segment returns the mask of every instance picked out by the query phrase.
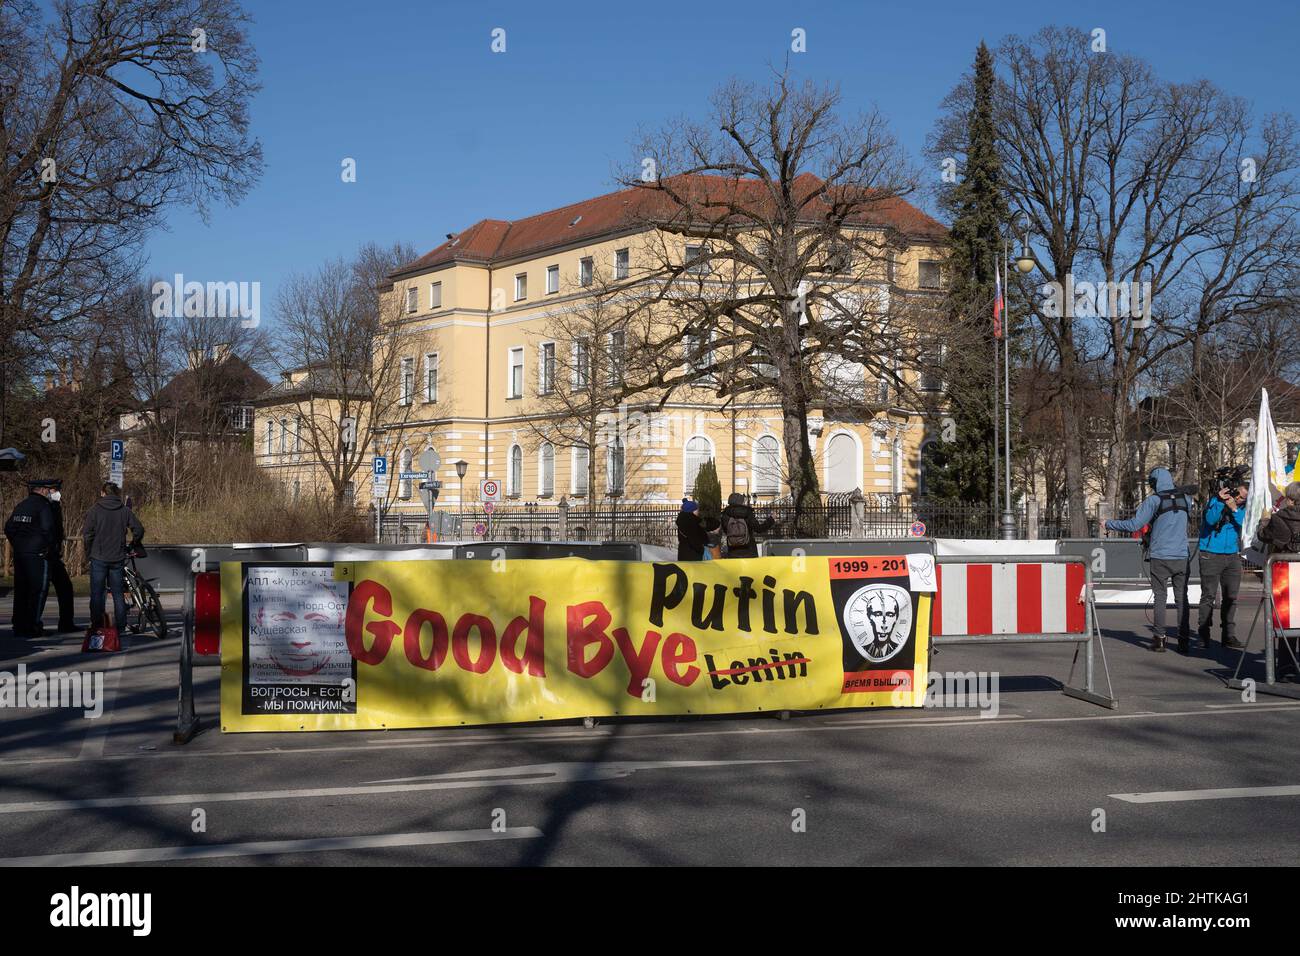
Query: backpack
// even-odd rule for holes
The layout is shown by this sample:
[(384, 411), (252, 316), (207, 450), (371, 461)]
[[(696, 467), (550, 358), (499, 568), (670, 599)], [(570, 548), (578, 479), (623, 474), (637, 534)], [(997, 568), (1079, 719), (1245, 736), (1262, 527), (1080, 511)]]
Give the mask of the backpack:
[(742, 517), (731, 515), (723, 515), (722, 526), (728, 548), (733, 549), (745, 547), (751, 543), (751, 539), (748, 522)]
[(1141, 547), (1144, 557), (1149, 552), (1151, 536), (1156, 523), (1162, 515), (1176, 511), (1189, 512), (1186, 494), (1176, 489), (1155, 492), (1159, 499), (1156, 512), (1142, 532)]

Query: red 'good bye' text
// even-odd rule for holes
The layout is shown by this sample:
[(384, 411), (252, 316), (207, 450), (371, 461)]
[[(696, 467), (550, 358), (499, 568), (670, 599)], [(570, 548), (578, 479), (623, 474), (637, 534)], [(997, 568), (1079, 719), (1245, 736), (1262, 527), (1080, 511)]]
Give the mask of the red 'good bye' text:
[[(400, 625), (393, 617), (392, 592), (374, 580), (363, 580), (355, 586), (346, 612), (345, 633), (350, 653), (358, 662), (374, 666), (384, 661), (399, 634), (406, 659), (413, 666), (436, 672), (447, 663), (448, 656), (463, 672), (487, 674), (498, 662), (507, 672), (545, 678), (545, 600), (530, 595), (527, 613), (514, 617), (499, 635), (491, 617), (465, 612), (450, 627), (446, 618), (436, 610), (417, 608)], [(691, 685), (701, 676), (695, 640), (683, 634), (647, 630), (639, 645), (624, 627), (610, 630), (611, 614), (601, 601), (594, 600), (566, 606), (567, 670), (588, 680), (603, 671), (619, 652), (629, 672), (627, 694), (638, 699), (657, 656), (664, 677), (683, 687)]]

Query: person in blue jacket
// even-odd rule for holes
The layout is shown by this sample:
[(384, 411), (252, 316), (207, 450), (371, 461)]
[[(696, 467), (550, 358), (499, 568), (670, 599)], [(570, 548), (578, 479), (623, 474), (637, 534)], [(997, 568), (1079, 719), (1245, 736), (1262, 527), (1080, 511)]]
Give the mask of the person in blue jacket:
[(1135, 532), (1150, 524), (1149, 549), (1150, 566), (1149, 576), (1154, 598), (1154, 627), (1152, 651), (1164, 652), (1166, 648), (1165, 621), (1168, 583), (1173, 588), (1178, 618), (1178, 639), (1180, 653), (1190, 653), (1189, 610), (1187, 602), (1188, 568), (1188, 522), (1191, 499), (1176, 490), (1170, 471), (1159, 466), (1151, 471), (1147, 481), (1154, 492), (1143, 501), (1132, 518), (1125, 520), (1109, 520), (1102, 523), (1102, 531)]
[(1212, 617), (1218, 591), (1222, 593), (1219, 616), (1223, 648), (1242, 648), (1235, 635), (1235, 608), (1242, 575), (1240, 547), (1242, 529), (1240, 512), (1248, 498), (1248, 485), (1240, 484), (1234, 487), (1221, 489), (1207, 506), (1202, 518), (1199, 542), (1199, 565), (1201, 592), (1198, 617), (1198, 634), (1203, 645), (1208, 648), (1211, 644), (1210, 631)]

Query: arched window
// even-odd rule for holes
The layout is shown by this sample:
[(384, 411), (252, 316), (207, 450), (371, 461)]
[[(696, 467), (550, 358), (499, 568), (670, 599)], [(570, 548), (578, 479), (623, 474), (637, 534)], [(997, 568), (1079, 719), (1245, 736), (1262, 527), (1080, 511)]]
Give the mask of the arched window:
[(826, 492), (850, 492), (858, 487), (857, 472), (857, 446), (852, 436), (846, 433), (840, 433), (831, 437), (827, 445), (825, 454), (826, 462)]
[(507, 495), (511, 497), (519, 497), (521, 493), (523, 468), (523, 456), (522, 449), (518, 444), (510, 446), (507, 488)]
[(775, 437), (768, 435), (760, 437), (755, 443), (753, 460), (754, 489), (757, 494), (778, 494), (780, 487), (780, 469), (779, 446)]
[(289, 430), (287, 418), (280, 420), (279, 452), (283, 455), (288, 452), (288, 436)]
[(554, 495), (554, 462), (555, 458), (554, 445), (545, 442), (540, 448), (539, 457), (539, 496), (550, 497)]
[(265, 447), (265, 452), (268, 457), (274, 454), (274, 430), (275, 424), (274, 420), (268, 420), (266, 428)]
[(620, 437), (616, 435), (610, 442), (607, 449), (607, 491), (620, 494), (624, 491), (625, 473), (625, 450)]
[(573, 447), (572, 462), (572, 475), (571, 490), (574, 495), (583, 496), (588, 495), (590, 454), (588, 447), (584, 445), (579, 445)]
[[(412, 471), (412, 451), (409, 449), (404, 449), (399, 456), (399, 474)], [(399, 476), (399, 491), (398, 495), (399, 499), (408, 500), (411, 498), (412, 488), (412, 483), (410, 479), (401, 479)]]
[(698, 473), (703, 464), (713, 457), (712, 447), (708, 439), (702, 436), (695, 436), (687, 440), (684, 451), (683, 476), (684, 480), (684, 493), (688, 495), (692, 494)]

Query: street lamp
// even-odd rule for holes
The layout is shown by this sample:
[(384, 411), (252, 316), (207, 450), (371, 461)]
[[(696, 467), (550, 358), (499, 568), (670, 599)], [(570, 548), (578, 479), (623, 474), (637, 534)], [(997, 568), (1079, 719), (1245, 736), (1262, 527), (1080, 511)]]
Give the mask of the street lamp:
[[(1003, 369), (1004, 411), (1003, 432), (1004, 454), (1004, 505), (1000, 522), (1001, 537), (1005, 540), (1014, 540), (1017, 535), (1016, 521), (1011, 501), (1011, 454), (1010, 431), (1011, 406), (1009, 376), (1010, 355), (1009, 348), (1009, 316), (1005, 316), (1003, 326)], [(1034, 269), (1036, 263), (1028, 242), (1028, 228), (1024, 227), (1020, 253), (1015, 260), (1017, 271), (1026, 275)], [(1008, 295), (1010, 290), (1009, 274), (1010, 256), (1010, 242), (1004, 238), (1003, 275), (1003, 296)]]
[(461, 525), (458, 532), (463, 538), (464, 494), (463, 490), (464, 484), (464, 479), (467, 472), (467, 463), (464, 459), (454, 462), (455, 469), (460, 482), (458, 523)]

